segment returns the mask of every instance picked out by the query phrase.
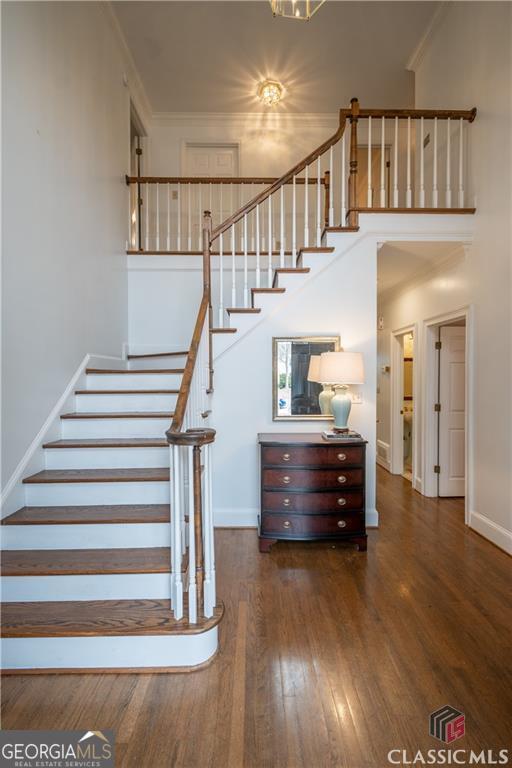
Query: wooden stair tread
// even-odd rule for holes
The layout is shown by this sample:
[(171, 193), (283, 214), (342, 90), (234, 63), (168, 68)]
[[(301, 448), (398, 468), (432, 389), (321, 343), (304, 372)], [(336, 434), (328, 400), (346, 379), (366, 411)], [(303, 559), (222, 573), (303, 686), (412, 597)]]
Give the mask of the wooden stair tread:
[(227, 308), (226, 310), (229, 315), (234, 314), (256, 314), (261, 312), (261, 308), (257, 308), (251, 307), (253, 308)]
[(130, 360), (147, 359), (168, 357), (183, 356), (188, 355), (188, 350), (183, 351), (167, 352), (158, 353), (137, 354), (128, 354), (126, 359)]
[(23, 479), (23, 483), (30, 484), (65, 483), (121, 482), (169, 482), (170, 470), (165, 468), (145, 468), (85, 469), (67, 469), (43, 470)]
[(160, 412), (147, 411), (143, 412), (72, 412), (60, 415), (61, 419), (139, 419), (169, 419), (174, 415), (173, 412)]
[(124, 600), (71, 601), (53, 602), (29, 602), (7, 603), (3, 605), (1, 635), (5, 638), (38, 637), (103, 636), (195, 634), (203, 632), (215, 626), (221, 619), (224, 611), (222, 603), (215, 609), (213, 617), (209, 619), (199, 618), (197, 624), (192, 624), (185, 618), (178, 621), (173, 617), (169, 600), (163, 599), (142, 600), (141, 599)]
[(57, 506), (37, 507), (25, 506), (2, 520), (1, 524), (6, 526), (13, 525), (47, 525), (100, 524), (153, 523), (168, 523), (170, 519), (170, 504), (162, 504), (148, 505), (138, 504), (136, 505), (99, 505)]
[(359, 226), (329, 226), (324, 229), (324, 232), (332, 232), (336, 233), (343, 232), (359, 232)]
[(91, 448), (126, 448), (167, 447), (168, 445), (166, 438), (95, 438), (93, 439), (61, 439), (43, 444), (43, 448), (48, 449), (68, 449)]
[(274, 287), (270, 288), (251, 288), (251, 293), (256, 294), (267, 294), (282, 293), (286, 292), (286, 288)]
[(76, 549), (56, 550), (3, 550), (0, 574), (3, 576), (84, 575), (143, 573), (170, 573), (170, 549), (166, 547), (149, 548)]
[(334, 247), (304, 247), (300, 249), (299, 253), (331, 253), (335, 251)]
[(148, 394), (153, 395), (171, 395), (179, 393), (179, 389), (152, 389), (130, 390), (96, 390), (86, 389), (84, 390), (75, 390), (75, 395), (126, 395), (124, 394), (133, 395), (144, 395)]
[(93, 368), (86, 368), (86, 374), (103, 375), (119, 375), (133, 374), (137, 375), (142, 374), (184, 374), (184, 368), (168, 369), (115, 369)]
[(212, 328), (210, 332), (214, 334), (231, 333), (236, 333), (238, 329), (234, 328)]

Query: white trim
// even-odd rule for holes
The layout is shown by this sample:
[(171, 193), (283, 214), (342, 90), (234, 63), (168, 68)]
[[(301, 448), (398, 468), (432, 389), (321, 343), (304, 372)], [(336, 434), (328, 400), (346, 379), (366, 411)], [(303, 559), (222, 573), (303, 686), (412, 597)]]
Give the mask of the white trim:
[(406, 70), (416, 72), (421, 64), (426, 54), (431, 47), (435, 35), (447, 15), (449, 3), (445, 1), (437, 8), (426, 30), (406, 64)]
[(385, 469), (389, 472), (390, 470), (390, 444), (382, 440), (377, 439), (377, 443), (376, 460), (377, 464)]
[[(283, 113), (255, 112), (213, 113), (209, 112), (153, 112), (152, 117), (153, 125), (160, 127), (182, 126), (205, 127), (218, 126), (223, 127), (244, 128), (256, 121), (261, 120), (268, 127), (273, 125), (277, 128), (282, 127)], [(338, 125), (339, 117), (337, 113), (328, 114), (324, 113), (286, 113), (285, 117), (287, 125), (295, 123), (299, 126), (334, 128)]]
[(366, 528), (379, 528), (379, 512), (375, 508), (371, 508), (366, 510), (366, 516), (365, 514), (366, 522)]
[[(390, 473), (402, 475), (404, 470), (403, 457), (403, 406), (403, 344), (400, 340), (406, 333), (412, 333), (415, 346), (413, 369), (413, 408), (417, 408), (419, 400), (419, 389), (418, 360), (417, 347), (419, 339), (418, 328), (418, 323), (413, 323), (390, 332), (390, 363), (391, 367), (390, 388)], [(420, 430), (416, 427), (413, 431), (413, 451), (412, 462), (413, 480), (417, 472), (419, 449), (419, 436)], [(416, 426), (419, 421), (416, 417)]]
[(474, 511), (469, 512), (469, 527), (484, 537), (512, 556), (512, 532), (481, 514)]

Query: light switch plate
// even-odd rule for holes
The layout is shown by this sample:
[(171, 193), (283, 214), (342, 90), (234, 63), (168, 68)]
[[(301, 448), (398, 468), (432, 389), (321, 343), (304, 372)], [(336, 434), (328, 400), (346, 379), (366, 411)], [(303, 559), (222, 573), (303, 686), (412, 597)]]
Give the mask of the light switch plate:
[(352, 394), (352, 404), (355, 405), (359, 405), (363, 403), (363, 400), (361, 395), (359, 394)]

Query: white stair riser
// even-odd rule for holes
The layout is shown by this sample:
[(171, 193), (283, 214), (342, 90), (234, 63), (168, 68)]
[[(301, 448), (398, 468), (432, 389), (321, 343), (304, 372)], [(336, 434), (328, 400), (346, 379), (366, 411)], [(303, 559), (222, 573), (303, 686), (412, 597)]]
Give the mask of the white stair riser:
[(48, 576), (18, 576), (2, 577), (0, 583), (3, 602), (36, 602), (78, 600), (163, 599), (170, 598), (170, 573), (159, 573), (155, 574), (115, 574)]
[(121, 395), (116, 394), (114, 395), (76, 395), (75, 400), (75, 410), (78, 412), (92, 412), (96, 413), (121, 412), (173, 412), (178, 395), (132, 394)]
[(187, 354), (180, 355), (158, 358), (153, 358), (134, 360), (128, 360), (128, 368), (131, 370), (142, 370), (164, 368), (184, 368), (187, 360)]
[(86, 378), (86, 383), (87, 389), (98, 390), (116, 390), (120, 389), (125, 390), (148, 389), (178, 389), (181, 383), (182, 374), (88, 374)]
[(213, 350), (214, 358), (218, 357), (221, 354), (233, 344), (240, 336), (239, 332), (234, 334), (213, 334)]
[(194, 666), (205, 662), (216, 652), (218, 644), (218, 634), (217, 627), (202, 633), (192, 635), (99, 637), (41, 638), (7, 638), (2, 641), (2, 661), (5, 669), (78, 668), (76, 669), (152, 667)]
[(158, 504), (169, 503), (170, 495), (169, 482), (112, 482), (96, 483), (48, 483), (26, 484), (26, 506), (47, 506), (117, 504)]
[(153, 468), (169, 466), (169, 450), (166, 446), (162, 448), (101, 448), (45, 449), (46, 469), (84, 469), (107, 468)]
[[(278, 276), (278, 280), (275, 287), (285, 288), (287, 292), (289, 291), (296, 290), (302, 286), (308, 279), (310, 273), (280, 273)], [(286, 293), (282, 295), (286, 298)]]
[(51, 550), (84, 549), (137, 548), (170, 546), (170, 523), (99, 524), (40, 525), (4, 526), (2, 530), (2, 550), (21, 550), (44, 549)]
[(97, 438), (136, 437), (165, 437), (165, 432), (170, 428), (171, 416), (162, 419), (144, 418), (121, 418), (111, 419), (107, 418), (77, 419), (62, 419), (62, 439)]
[[(285, 294), (255, 294), (254, 304), (255, 308), (260, 308), (264, 314), (265, 312), (271, 311), (284, 299)], [(238, 324), (233, 322), (233, 326), (238, 328)]]
[(238, 313), (229, 316), (229, 327), (236, 328), (240, 334), (244, 334), (246, 332), (261, 320), (261, 313), (255, 314), (250, 314)]

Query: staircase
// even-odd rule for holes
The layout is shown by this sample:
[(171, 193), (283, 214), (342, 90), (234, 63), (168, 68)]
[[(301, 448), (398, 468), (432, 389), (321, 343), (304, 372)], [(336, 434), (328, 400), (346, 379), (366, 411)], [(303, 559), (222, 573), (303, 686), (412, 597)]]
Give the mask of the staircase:
[[(63, 669), (91, 671), (101, 663), (102, 669), (142, 668), (172, 669), (202, 664), (217, 648), (217, 625), (222, 615), (222, 605), (210, 617), (189, 621), (186, 595), (184, 617), (176, 620), (171, 610), (171, 549), (169, 445), (165, 436), (177, 399), (188, 351), (150, 356), (131, 356), (125, 368), (86, 369), (86, 387), (75, 391), (75, 411), (61, 415), (61, 439), (43, 444), (46, 469), (23, 479), (26, 505), (2, 521), (2, 650), (4, 671)], [(188, 550), (184, 551), (180, 568), (185, 580), (188, 568)]]

